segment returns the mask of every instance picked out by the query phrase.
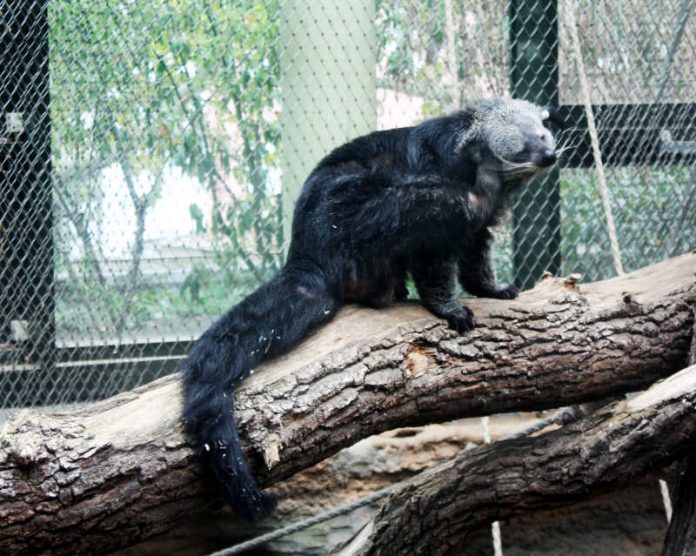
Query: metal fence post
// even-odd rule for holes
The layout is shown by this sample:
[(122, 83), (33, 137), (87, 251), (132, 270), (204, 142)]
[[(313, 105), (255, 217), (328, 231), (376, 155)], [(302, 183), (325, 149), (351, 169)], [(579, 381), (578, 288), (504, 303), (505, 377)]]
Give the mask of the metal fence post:
[(13, 387), (12, 406), (46, 402), (47, 393), (52, 391), (51, 378), (55, 362), (54, 286), (52, 187), (50, 163), (50, 138), (47, 0), (0, 2), (0, 170), (0, 367), (0, 391)]
[[(510, 78), (512, 95), (542, 105), (557, 106), (559, 100), (558, 77), (558, 21), (557, 0), (509, 0), (510, 40)], [(521, 193), (513, 209), (513, 259), (515, 283), (522, 288), (530, 288), (540, 277), (545, 269), (557, 275), (561, 266), (560, 239), (560, 171), (556, 168), (543, 176), (534, 180)]]
[(294, 0), (281, 3), (280, 39), (281, 83), (283, 102), (281, 119), (282, 131), (282, 181), (283, 223), (286, 248), (289, 244), (291, 223), (295, 202), (306, 177), (319, 160), (333, 149), (350, 139), (373, 131), (376, 126), (376, 9), (374, 0), (361, 0), (348, 3), (338, 0), (313, 3), (306, 0)]

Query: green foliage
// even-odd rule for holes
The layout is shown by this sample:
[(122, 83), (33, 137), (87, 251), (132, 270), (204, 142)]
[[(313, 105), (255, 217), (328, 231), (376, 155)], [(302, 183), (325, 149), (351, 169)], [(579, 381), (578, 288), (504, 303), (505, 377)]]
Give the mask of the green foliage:
[(505, 95), (508, 91), (507, 75), (508, 43), (507, 2), (470, 2), (463, 0), (452, 0), (448, 3), (443, 0), (377, 0), (378, 62), (380, 86), (424, 98), (423, 117), (433, 116), (462, 106), (471, 100), (493, 95)]
[[(212, 214), (204, 214), (199, 206), (189, 209), (199, 234), (214, 234), (214, 272), (241, 292), (249, 292), (249, 281), (236, 281), (240, 274), (262, 279), (279, 268), (281, 247), (280, 196), (269, 189), (268, 169), (276, 165), (280, 134), (273, 106), (277, 100), (279, 71), (276, 48), (278, 32), (277, 2), (265, 0), (222, 1), (162, 0), (151, 2), (78, 2), (54, 0), (49, 4), (49, 17), (54, 169), (56, 188), (58, 268), (70, 274), (68, 289), (81, 295), (58, 300), (58, 329), (77, 327), (76, 303), (96, 319), (109, 315), (101, 327), (118, 334), (141, 319), (154, 299), (142, 294), (142, 239), (148, 211), (159, 198), (165, 170), (177, 168), (206, 186), (213, 200)], [(107, 186), (101, 172), (116, 165), (127, 180), (130, 204), (107, 209), (135, 217), (137, 228), (131, 241), (130, 267), (124, 284), (111, 281), (97, 239)], [(193, 288), (200, 269), (194, 268), (182, 287), (192, 299), (203, 299)], [(77, 265), (66, 246), (77, 244), (83, 260)], [(170, 319), (191, 311), (190, 307), (172, 308)]]
[[(615, 168), (608, 171), (607, 176), (623, 265), (626, 271), (631, 271), (685, 251), (691, 247), (696, 236), (696, 194), (689, 168), (673, 166), (650, 168)], [(563, 273), (580, 272), (586, 281), (606, 278), (615, 275), (606, 225), (606, 218), (602, 205), (595, 171), (570, 170), (561, 173), (561, 239)]]

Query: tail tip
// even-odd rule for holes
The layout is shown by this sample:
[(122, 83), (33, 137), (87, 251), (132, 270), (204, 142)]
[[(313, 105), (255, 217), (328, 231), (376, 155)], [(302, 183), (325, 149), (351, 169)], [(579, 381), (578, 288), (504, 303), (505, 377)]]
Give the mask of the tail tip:
[(252, 522), (257, 522), (269, 516), (277, 508), (277, 499), (273, 494), (257, 491), (249, 499), (242, 501), (237, 500), (231, 506), (235, 511), (246, 519)]

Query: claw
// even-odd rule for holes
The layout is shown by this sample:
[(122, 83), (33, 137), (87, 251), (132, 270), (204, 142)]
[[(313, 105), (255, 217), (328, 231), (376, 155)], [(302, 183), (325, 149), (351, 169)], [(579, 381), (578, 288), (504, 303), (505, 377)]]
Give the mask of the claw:
[(459, 310), (450, 313), (444, 316), (449, 326), (449, 327), (460, 333), (466, 332), (474, 328), (475, 326), (474, 316), (472, 311), (466, 307), (461, 306)]
[(488, 298), (489, 297), (497, 299), (515, 299), (520, 293), (518, 288), (511, 284), (506, 286), (497, 288), (489, 294)]

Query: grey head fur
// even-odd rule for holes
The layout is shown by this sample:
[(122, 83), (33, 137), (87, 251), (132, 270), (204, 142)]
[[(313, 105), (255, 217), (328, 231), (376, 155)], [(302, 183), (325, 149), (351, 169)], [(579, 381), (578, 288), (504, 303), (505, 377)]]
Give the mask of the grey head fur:
[(518, 178), (526, 176), (530, 177), (554, 163), (556, 158), (554, 134), (544, 125), (551, 115), (548, 110), (527, 101), (512, 99), (497, 99), (488, 101), (483, 101), (473, 106), (474, 118), (472, 125), (463, 131), (457, 142), (457, 150), (467, 149), (471, 151), (478, 162), (483, 163), (491, 170), (497, 166), (502, 173), (514, 173)]

